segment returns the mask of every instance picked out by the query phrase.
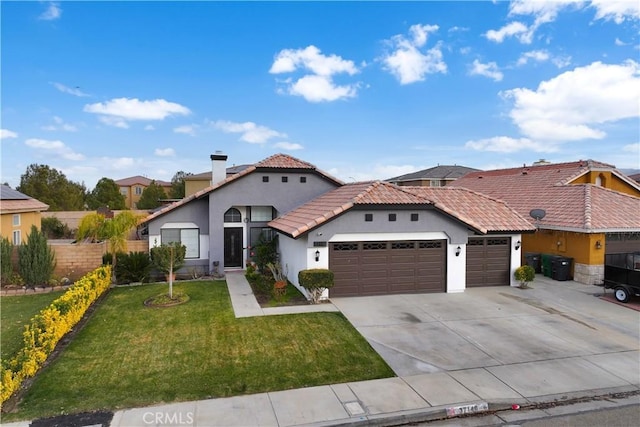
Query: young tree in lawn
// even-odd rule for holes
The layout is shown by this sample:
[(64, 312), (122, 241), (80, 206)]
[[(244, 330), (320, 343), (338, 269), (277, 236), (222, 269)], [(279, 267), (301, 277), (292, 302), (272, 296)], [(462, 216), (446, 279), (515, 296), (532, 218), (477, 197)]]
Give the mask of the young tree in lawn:
[(18, 247), (18, 262), (21, 275), (25, 282), (28, 286), (47, 285), (52, 276), (56, 265), (54, 251), (49, 247), (45, 234), (38, 230), (36, 226), (32, 225), (27, 240)]
[(184, 178), (193, 175), (192, 173), (187, 173), (183, 171), (178, 171), (173, 177), (171, 181), (171, 187), (169, 197), (173, 199), (181, 199), (185, 197), (185, 183)]
[(87, 195), (87, 204), (90, 209), (94, 210), (105, 206), (112, 210), (122, 210), (126, 209), (126, 201), (125, 196), (120, 193), (120, 188), (115, 181), (109, 178), (103, 177), (98, 182), (93, 190)]
[(57, 170), (46, 165), (31, 164), (20, 178), (20, 185), (15, 189), (50, 206), (48, 211), (66, 211), (85, 210), (86, 189), (84, 185), (68, 180), (65, 175)]
[(167, 280), (169, 284), (169, 298), (173, 300), (173, 290), (172, 288), (175, 272), (183, 266), (186, 255), (186, 247), (179, 242), (172, 242), (151, 248), (150, 253), (153, 264), (162, 272), (167, 276)]
[(126, 252), (127, 248), (127, 236), (131, 229), (137, 226), (140, 221), (145, 216), (135, 214), (130, 211), (123, 211), (116, 215), (111, 219), (107, 219), (104, 215), (97, 213), (92, 213), (84, 216), (79, 225), (76, 237), (77, 241), (87, 240), (95, 242), (103, 240), (108, 242), (108, 249), (112, 256), (113, 268), (113, 279), (115, 283), (116, 254), (119, 252)]
[(138, 202), (137, 203), (137, 209), (154, 209), (162, 205), (161, 204), (160, 200), (167, 198), (166, 194), (163, 188), (157, 184), (154, 180), (144, 189)]

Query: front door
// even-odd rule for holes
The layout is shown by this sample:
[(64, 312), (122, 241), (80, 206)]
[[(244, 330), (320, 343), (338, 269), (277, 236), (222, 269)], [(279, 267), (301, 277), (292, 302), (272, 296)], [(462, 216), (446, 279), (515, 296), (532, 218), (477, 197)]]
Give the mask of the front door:
[(242, 267), (243, 233), (243, 228), (224, 228), (224, 263), (225, 267)]

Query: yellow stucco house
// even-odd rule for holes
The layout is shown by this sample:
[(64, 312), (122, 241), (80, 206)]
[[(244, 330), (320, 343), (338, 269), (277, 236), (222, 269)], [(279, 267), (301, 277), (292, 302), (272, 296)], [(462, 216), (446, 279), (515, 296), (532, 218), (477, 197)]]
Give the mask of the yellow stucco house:
[[(125, 197), (125, 206), (129, 209), (137, 209), (137, 204), (145, 188), (149, 186), (153, 180), (143, 176), (134, 176), (114, 181), (119, 186), (121, 194)], [(168, 195), (171, 188), (171, 182), (168, 182), (160, 180), (155, 180), (156, 184), (162, 187)]]
[[(524, 235), (522, 241), (523, 254), (534, 253), (563, 256), (572, 259), (572, 275), (575, 281), (588, 284), (601, 284), (604, 276), (604, 262), (606, 254), (640, 251), (640, 184), (619, 171), (612, 165), (592, 160), (582, 160), (574, 162), (553, 164), (548, 162), (508, 169), (472, 172), (455, 181), (452, 185), (476, 191), (504, 201), (512, 208), (536, 225), (536, 233)], [(545, 211), (544, 217), (536, 219), (531, 214), (533, 209)]]
[(15, 190), (6, 185), (0, 186), (0, 233), (3, 238), (7, 237), (15, 246), (25, 242), (33, 224), (39, 229), (41, 228), (41, 212), (47, 210), (49, 206), (37, 200)]

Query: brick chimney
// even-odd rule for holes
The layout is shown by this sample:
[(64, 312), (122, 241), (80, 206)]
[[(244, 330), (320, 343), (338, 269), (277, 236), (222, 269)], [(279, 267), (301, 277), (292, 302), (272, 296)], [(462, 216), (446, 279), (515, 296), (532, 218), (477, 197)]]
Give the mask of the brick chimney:
[(209, 155), (212, 162), (212, 178), (211, 185), (214, 185), (226, 179), (226, 164), (227, 156), (220, 151), (216, 151), (215, 154)]

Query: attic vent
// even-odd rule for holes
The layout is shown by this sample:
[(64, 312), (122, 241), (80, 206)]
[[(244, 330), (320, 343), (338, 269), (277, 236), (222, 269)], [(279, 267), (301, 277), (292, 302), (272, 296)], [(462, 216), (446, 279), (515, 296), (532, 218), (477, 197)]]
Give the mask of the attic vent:
[(484, 177), (482, 176), (478, 176), (478, 179), (482, 179)]

